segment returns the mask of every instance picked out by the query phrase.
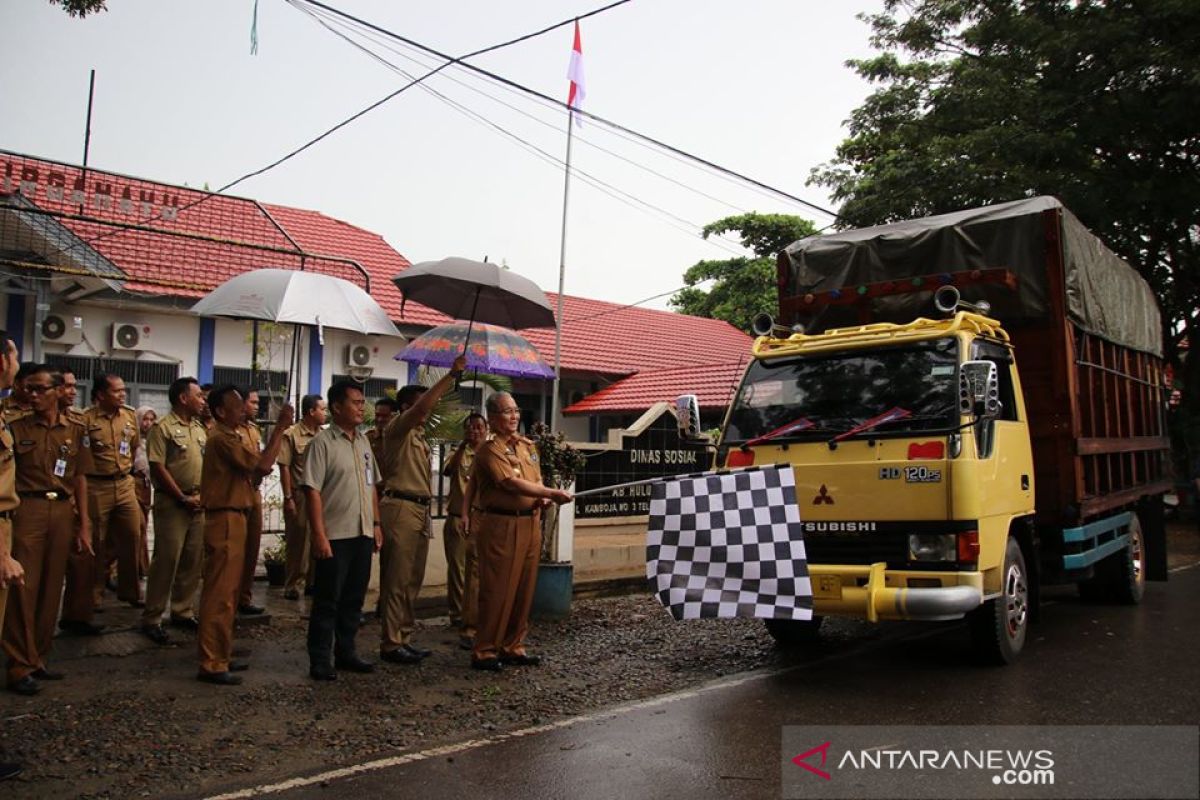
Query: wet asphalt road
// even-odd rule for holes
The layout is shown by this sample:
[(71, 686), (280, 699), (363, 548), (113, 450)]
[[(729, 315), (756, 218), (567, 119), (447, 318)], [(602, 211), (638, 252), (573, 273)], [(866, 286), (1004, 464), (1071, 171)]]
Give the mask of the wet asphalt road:
[(601, 713), (558, 728), (425, 757), (412, 762), (289, 790), (276, 796), (294, 799), (343, 797), (365, 800), (394, 797), (589, 798), (758, 798), (779, 796), (781, 726), (792, 724), (1200, 724), (1197, 660), (1200, 656), (1200, 566), (1173, 573), (1167, 584), (1150, 584), (1142, 607), (1083, 605), (1070, 590), (1052, 594), (1018, 664), (1005, 668), (982, 668), (970, 662), (964, 626), (894, 625), (878, 638), (842, 640), (797, 657), (795, 665), (769, 672), (749, 673), (688, 693)]

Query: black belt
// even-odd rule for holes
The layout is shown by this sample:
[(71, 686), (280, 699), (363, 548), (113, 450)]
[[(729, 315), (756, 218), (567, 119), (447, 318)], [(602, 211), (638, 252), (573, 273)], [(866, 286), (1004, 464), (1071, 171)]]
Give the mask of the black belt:
[(381, 495), (386, 498), (400, 499), (412, 502), (425, 506), (431, 505), (431, 498), (415, 495), (400, 491), (384, 489)]
[(104, 475), (94, 475), (90, 474), (86, 475), (88, 480), (116, 481), (130, 476), (131, 473), (116, 473), (118, 474)]
[(461, 517), (461, 515), (455, 512), (447, 512), (447, 516), (451, 518), (457, 518)]
[(65, 501), (70, 500), (70, 493), (62, 490), (30, 490), (28, 491), (19, 491), (18, 495), (23, 498), (36, 499), (40, 499), (52, 501)]
[(0, 519), (7, 520), (11, 520), (14, 515), (14, 511), (9, 510), (7, 511), (0, 511)]
[(501, 509), (490, 507), (481, 509), (483, 513), (500, 516), (525, 517), (532, 517), (539, 509), (515, 510)]
[(247, 515), (252, 511), (252, 508), (219, 507), (217, 508), (204, 508), (206, 514), (209, 514), (223, 512), (235, 513)]

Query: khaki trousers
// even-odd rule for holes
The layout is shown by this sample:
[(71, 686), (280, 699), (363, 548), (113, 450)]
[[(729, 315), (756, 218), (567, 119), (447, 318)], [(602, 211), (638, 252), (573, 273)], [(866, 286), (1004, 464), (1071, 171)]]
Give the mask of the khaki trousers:
[(253, 512), (226, 511), (208, 511), (205, 516), (203, 585), (201, 594), (198, 639), (200, 670), (213, 673), (227, 671), (232, 654), (233, 631), (240, 584), (242, 577), (248, 518)]
[(154, 551), (148, 573), (143, 624), (154, 626), (160, 625), (169, 601), (171, 617), (175, 619), (195, 617), (194, 598), (200, 583), (203, 562), (205, 518), (204, 512), (192, 513), (164, 492), (159, 492), (153, 505), (155, 533)]
[(476, 535), (479, 564), (478, 626), (472, 657), (476, 660), (525, 654), (523, 641), (528, 631), (528, 619), (535, 588), (541, 544), (540, 515), (525, 517), (481, 513), (473, 518), (478, 526)]
[[(12, 528), (11, 520), (0, 518), (0, 547), (5, 547), (11, 550)], [(0, 586), (0, 630), (1, 632), (4, 621), (7, 607), (8, 586)]]
[(77, 524), (74, 506), (69, 502), (23, 498), (12, 524), (11, 552), (14, 559), (20, 562), (25, 571), (25, 586), (13, 587), (8, 612), (3, 625), (3, 648), (8, 658), (7, 673), (8, 686), (45, 665), (45, 659), (51, 647), (58, 615), (67, 563), (74, 540)]
[(464, 535), (461, 516), (452, 515), (447, 517), (443, 530), (444, 551), (447, 565), (447, 598), (451, 625), (459, 628), (462, 635), (473, 636), (475, 632), (478, 595), (478, 561), (474, 538)]
[(307, 502), (303, 489), (295, 493), (293, 497), (296, 509), (295, 515), (284, 512), (286, 550), (287, 554), (285, 588), (300, 591), (304, 589), (308, 582), (310, 563), (310, 540), (307, 517)]
[(425, 535), (428, 530), (428, 506), (397, 498), (385, 498), (380, 502), (383, 532), (383, 543), (380, 555), (380, 585), (379, 606), (381, 614), (381, 653), (396, 650), (408, 643), (415, 626), (415, 603), (423, 582), (428, 552), (429, 538)]
[(141, 516), (131, 476), (116, 481), (88, 480), (88, 511), (91, 522), (92, 544), (95, 555), (76, 552), (73, 547), (67, 568), (67, 579), (62, 616), (65, 621), (91, 622), (106, 580), (103, 567), (106, 563), (105, 554), (111, 540), (118, 561), (118, 598), (135, 603), (140, 595), (138, 576), (138, 550)]
[(261, 492), (256, 488), (254, 494), (254, 504), (249, 517), (243, 554), (244, 562), (237, 602), (241, 605), (248, 605), (252, 603), (252, 594), (253, 584), (258, 562), (263, 526), (263, 510)]

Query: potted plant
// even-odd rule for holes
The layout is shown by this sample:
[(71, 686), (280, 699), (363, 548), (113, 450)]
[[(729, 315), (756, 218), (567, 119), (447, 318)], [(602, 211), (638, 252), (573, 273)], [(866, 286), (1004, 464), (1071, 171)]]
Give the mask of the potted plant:
[[(541, 617), (562, 618), (569, 613), (573, 584), (573, 563), (557, 558), (561, 523), (573, 526), (573, 514), (562, 515), (557, 505), (550, 505), (543, 514), (542, 550), (532, 612)], [(585, 454), (566, 443), (563, 432), (554, 432), (545, 423), (537, 423), (530, 432), (530, 438), (536, 443), (544, 484), (553, 488), (568, 490), (574, 485), (576, 475), (586, 464)]]
[(263, 550), (262, 556), (267, 575), (269, 585), (275, 587), (283, 586), (286, 578), (286, 565), (287, 555), (286, 540), (282, 537), (278, 537), (276, 545)]

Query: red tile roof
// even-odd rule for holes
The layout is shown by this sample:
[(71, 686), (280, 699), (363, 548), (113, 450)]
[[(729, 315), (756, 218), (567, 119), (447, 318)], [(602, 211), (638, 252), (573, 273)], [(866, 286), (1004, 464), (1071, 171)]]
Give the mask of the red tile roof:
[[(113, 262), (126, 274), (126, 291), (196, 299), (237, 274), (264, 267), (307, 269), (365, 284), (353, 261), (361, 265), (370, 276), (370, 293), (395, 322), (430, 327), (448, 321), (444, 315), (417, 304), (407, 304), (401, 317), (401, 295), (390, 279), (411, 264), (379, 235), (314, 211), (269, 204), (90, 169), (87, 173), (82, 197), (71, 194), (83, 171), (78, 167), (0, 151), (0, 196), (18, 190), (40, 208), (63, 215), (56, 218), (86, 244)], [(724, 322), (576, 297), (564, 296), (563, 365), (564, 370), (618, 376), (650, 369), (735, 362), (748, 352), (751, 338)], [(554, 356), (554, 329), (527, 329), (522, 332), (550, 362)], [(546, 294), (553, 308), (558, 297)]]
[(702, 366), (679, 367), (642, 371), (620, 380), (564, 409), (563, 414), (640, 413), (659, 401), (673, 402), (676, 397), (685, 393), (697, 394), (701, 411), (724, 409), (729, 403), (748, 358), (749, 348), (745, 349), (743, 360), (731, 363)]

